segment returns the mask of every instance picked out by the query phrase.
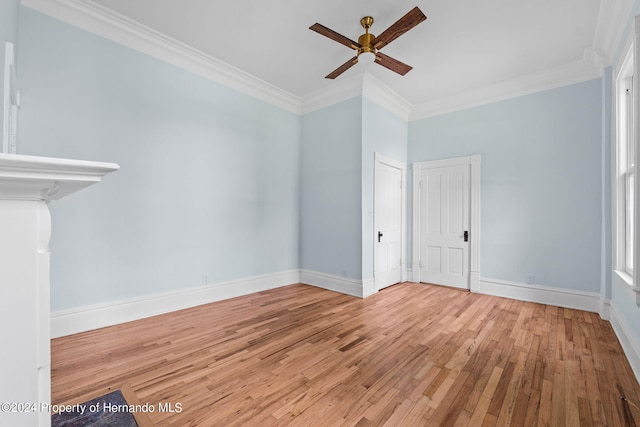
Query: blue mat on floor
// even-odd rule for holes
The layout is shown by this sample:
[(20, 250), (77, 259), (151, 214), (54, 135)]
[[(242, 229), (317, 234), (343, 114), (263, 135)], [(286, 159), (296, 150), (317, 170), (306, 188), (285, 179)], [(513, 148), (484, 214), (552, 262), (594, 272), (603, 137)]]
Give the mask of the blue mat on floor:
[(132, 414), (122, 408), (128, 407), (128, 405), (119, 389), (115, 391), (87, 402), (77, 405), (73, 405), (72, 410), (55, 414), (51, 416), (51, 423), (52, 427), (84, 427), (91, 426), (138, 427)]

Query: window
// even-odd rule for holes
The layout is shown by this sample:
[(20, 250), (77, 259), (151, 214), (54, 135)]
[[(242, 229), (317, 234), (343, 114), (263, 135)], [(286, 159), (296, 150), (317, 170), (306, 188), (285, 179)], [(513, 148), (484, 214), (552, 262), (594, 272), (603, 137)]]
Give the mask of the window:
[(636, 130), (635, 121), (634, 65), (633, 46), (631, 46), (617, 71), (615, 92), (616, 96), (616, 175), (615, 186), (617, 217), (617, 269), (629, 284), (633, 284), (635, 243), (634, 235), (635, 223), (635, 181), (636, 177), (635, 152), (635, 134)]

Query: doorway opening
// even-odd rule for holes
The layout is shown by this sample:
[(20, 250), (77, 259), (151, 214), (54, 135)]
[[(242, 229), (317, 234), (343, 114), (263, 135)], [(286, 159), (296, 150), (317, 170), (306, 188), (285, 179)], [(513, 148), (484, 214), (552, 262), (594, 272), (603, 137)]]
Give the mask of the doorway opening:
[(405, 250), (405, 237), (406, 233), (404, 185), (406, 172), (406, 167), (404, 163), (375, 152), (374, 183), (374, 277), (376, 292), (404, 280)]
[(413, 163), (413, 240), (412, 279), (416, 282), (424, 282), (477, 291), (479, 283), (480, 217), (480, 154), (450, 159)]

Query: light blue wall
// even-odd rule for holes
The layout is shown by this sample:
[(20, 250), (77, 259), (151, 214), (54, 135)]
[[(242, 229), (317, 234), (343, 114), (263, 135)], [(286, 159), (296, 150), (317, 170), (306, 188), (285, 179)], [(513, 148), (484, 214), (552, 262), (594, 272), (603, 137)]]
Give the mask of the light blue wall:
[(373, 278), (373, 231), (374, 153), (378, 152), (401, 161), (406, 161), (408, 124), (366, 97), (358, 97), (303, 116), (302, 182), (301, 211), (302, 224), (301, 237), (301, 268), (349, 278), (367, 280)]
[[(0, 39), (4, 46), (4, 42), (8, 41), (14, 43), (17, 41), (18, 31), (18, 21), (20, 0), (0, 0)], [(4, 54), (2, 58), (4, 61)], [(4, 49), (3, 45), (2, 49)]]
[[(6, 41), (14, 44), (14, 49), (17, 50), (18, 30), (19, 4), (19, 0), (0, 0), (0, 135), (3, 128), (3, 120), (4, 116), (3, 111), (4, 106), (3, 102), (4, 98), (4, 66)], [(2, 149), (2, 141), (0, 137), (0, 152)]]
[(361, 97), (356, 97), (335, 105), (304, 115), (302, 119), (302, 146), (301, 169), (302, 184), (301, 201), (301, 268), (308, 270), (354, 279), (362, 279), (362, 229), (361, 220), (362, 204), (361, 199), (362, 179), (361, 170), (362, 156), (361, 140), (362, 104)]
[(610, 265), (609, 248), (600, 244), (607, 236), (607, 182), (601, 178), (610, 150), (606, 120), (607, 82), (600, 79), (418, 121), (407, 124), (367, 98), (358, 97), (306, 115), (301, 118), (23, 7), (20, 11), (20, 80), (23, 92), (20, 153), (119, 162), (123, 169), (107, 177), (103, 183), (52, 205), (54, 223), (52, 281), (52, 305), (54, 310), (201, 285), (203, 274), (213, 283), (252, 275), (301, 268), (365, 281), (373, 276), (373, 152), (412, 162), (475, 154), (482, 154), (482, 277), (522, 282), (530, 272), (541, 285), (607, 293), (600, 270)]
[(122, 169), (106, 177), (101, 184), (51, 204), (54, 234), (52, 238), (52, 310), (57, 310), (203, 285), (203, 275), (212, 283), (299, 268), (300, 117), (28, 9), (20, 9), (20, 65), (23, 102), (19, 151), (24, 154), (116, 162)]
[(402, 162), (406, 162), (407, 158), (408, 123), (372, 101), (366, 97), (362, 97), (362, 249), (362, 280), (372, 279), (374, 275), (374, 242), (375, 236), (373, 211), (374, 207), (374, 153), (379, 153)]
[(525, 282), (528, 273), (535, 274), (535, 283), (549, 286), (595, 292), (600, 292), (601, 234), (601, 83), (599, 79), (409, 123), (409, 162), (440, 159), (477, 154), (482, 154), (481, 215), (481, 250), (480, 277), (520, 282)]

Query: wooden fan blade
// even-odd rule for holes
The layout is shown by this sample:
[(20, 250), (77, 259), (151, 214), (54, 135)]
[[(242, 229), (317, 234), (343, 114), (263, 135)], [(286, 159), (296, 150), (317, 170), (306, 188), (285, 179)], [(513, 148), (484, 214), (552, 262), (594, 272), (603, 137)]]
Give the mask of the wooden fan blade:
[(397, 60), (391, 57), (380, 52), (376, 52), (376, 57), (375, 62), (403, 76), (409, 72), (412, 68), (412, 67)]
[(416, 6), (410, 11), (375, 38), (372, 42), (372, 44), (376, 49), (380, 49), (385, 46), (411, 29), (427, 19), (423, 12)]
[(333, 40), (350, 48), (356, 50), (362, 46), (360, 44), (332, 30), (318, 23), (316, 23), (308, 28)]
[(330, 79), (334, 79), (343, 73), (354, 65), (358, 62), (358, 60), (357, 56), (354, 56), (354, 57), (350, 59), (335, 70), (326, 76), (325, 77), (325, 78)]

